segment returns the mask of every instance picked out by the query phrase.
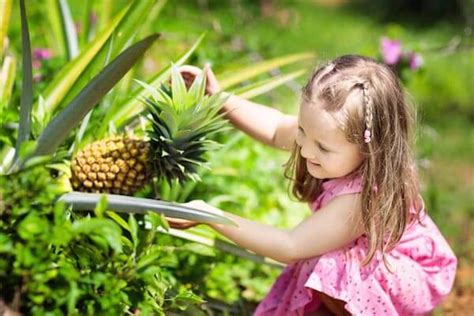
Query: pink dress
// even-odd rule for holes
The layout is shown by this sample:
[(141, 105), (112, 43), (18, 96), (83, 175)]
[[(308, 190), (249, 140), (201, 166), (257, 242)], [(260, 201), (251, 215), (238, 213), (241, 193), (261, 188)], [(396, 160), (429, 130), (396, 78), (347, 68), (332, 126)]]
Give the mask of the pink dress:
[[(315, 290), (346, 302), (345, 309), (353, 315), (422, 315), (433, 309), (451, 290), (456, 272), (457, 260), (453, 252), (431, 219), (424, 213), (422, 217), (422, 225), (418, 222), (409, 225), (397, 246), (385, 255), (392, 271), (391, 273), (378, 255), (367, 265), (362, 267), (361, 263), (367, 252), (367, 238), (363, 236), (341, 249), (313, 258), (288, 265), (276, 281), (268, 294), (258, 306), (254, 314), (255, 316), (300, 315), (318, 310), (321, 304)], [(348, 176), (327, 181), (322, 184), (322, 192), (311, 205), (312, 211), (317, 211), (338, 195), (359, 193), (362, 189), (361, 177)]]

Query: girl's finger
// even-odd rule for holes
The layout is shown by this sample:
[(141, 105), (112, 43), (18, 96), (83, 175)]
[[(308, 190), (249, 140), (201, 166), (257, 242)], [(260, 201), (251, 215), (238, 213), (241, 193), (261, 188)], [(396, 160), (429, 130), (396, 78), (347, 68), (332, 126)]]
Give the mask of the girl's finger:
[(192, 227), (197, 225), (197, 223), (192, 221), (181, 219), (166, 217), (167, 220), (170, 227), (178, 229), (184, 229)]
[(210, 94), (214, 94), (220, 91), (220, 87), (216, 77), (215, 76), (211, 68), (211, 67), (210, 63), (206, 63), (204, 66), (204, 70), (206, 75), (207, 81), (208, 91)]
[(203, 71), (199, 68), (194, 66), (188, 65), (182, 65), (184, 66), (180, 66), (178, 69), (182, 74), (183, 72), (192, 74), (196, 76), (200, 74)]

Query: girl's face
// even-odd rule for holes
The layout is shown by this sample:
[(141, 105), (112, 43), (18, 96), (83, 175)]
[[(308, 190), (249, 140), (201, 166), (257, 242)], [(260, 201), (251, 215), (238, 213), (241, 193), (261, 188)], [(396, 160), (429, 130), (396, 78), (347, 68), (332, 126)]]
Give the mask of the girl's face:
[(296, 141), (301, 148), (300, 154), (305, 159), (308, 172), (314, 177), (318, 179), (327, 179), (340, 177), (348, 174), (355, 170), (361, 165), (363, 158), (360, 152), (358, 145), (348, 142), (343, 132), (333, 117), (318, 105), (306, 104), (304, 101), (300, 108), (299, 119), (299, 129)]

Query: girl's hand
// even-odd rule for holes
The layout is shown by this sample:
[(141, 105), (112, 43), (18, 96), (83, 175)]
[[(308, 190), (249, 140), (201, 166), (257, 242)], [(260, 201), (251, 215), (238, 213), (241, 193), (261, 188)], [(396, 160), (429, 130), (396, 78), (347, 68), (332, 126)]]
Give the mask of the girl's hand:
[(188, 88), (192, 83), (196, 77), (204, 71), (206, 75), (206, 94), (211, 95), (215, 94), (220, 91), (220, 87), (216, 77), (211, 69), (210, 64), (206, 63), (203, 70), (197, 67), (189, 65), (180, 66), (179, 70)]
[(180, 229), (187, 229), (195, 226), (199, 224), (200, 223), (188, 220), (176, 218), (166, 217), (166, 221), (167, 220), (169, 225), (171, 228)]
[[(223, 215), (223, 211), (220, 210), (208, 204), (202, 200), (195, 200), (182, 204), (191, 207), (195, 209), (205, 211), (211, 213)], [(203, 223), (201, 223), (189, 220), (176, 218), (166, 217), (170, 227), (177, 229), (187, 229), (198, 225)]]

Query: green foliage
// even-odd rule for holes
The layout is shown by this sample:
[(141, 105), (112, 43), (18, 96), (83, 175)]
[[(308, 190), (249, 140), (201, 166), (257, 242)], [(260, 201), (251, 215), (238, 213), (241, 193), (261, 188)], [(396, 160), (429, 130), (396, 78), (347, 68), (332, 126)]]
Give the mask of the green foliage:
[(465, 85), (472, 81), (472, 75), (474, 72), (474, 59), (466, 53), (460, 52), (455, 52), (450, 57), (434, 54), (430, 54), (426, 56), (426, 61), (427, 67), (420, 76), (414, 76), (408, 83), (408, 89), (411, 91), (416, 102), (420, 107), (421, 116), (426, 120), (435, 122), (440, 120), (440, 113), (448, 113), (454, 116), (465, 116), (470, 120), (474, 120), (474, 96), (472, 90)]
[[(127, 223), (119, 216), (107, 217), (107, 201), (101, 198), (94, 211), (95, 217), (78, 215), (71, 212), (58, 198), (64, 191), (61, 163), (50, 164), (51, 171), (44, 166), (55, 155), (55, 159), (62, 159), (64, 154), (56, 149), (67, 134), (67, 128), (73, 128), (82, 118), (113, 86), (130, 68), (150, 45), (157, 36), (152, 36), (119, 53), (128, 44), (136, 30), (136, 25), (130, 21), (141, 19), (135, 16), (118, 29), (124, 36), (109, 45), (118, 57), (93, 79), (80, 74), (79, 78), (85, 87), (74, 86), (78, 93), (67, 108), (47, 125), (51, 112), (40, 96), (33, 114), (34, 122), (31, 127), (32, 79), (31, 72), (32, 63), (25, 5), (21, 0), (23, 62), (22, 91), (20, 111), (14, 105), (19, 95), (12, 95), (11, 99), (3, 99), (10, 96), (10, 84), (2, 82), (1, 121), (2, 141), (0, 152), (2, 164), (0, 183), (0, 301), (11, 310), (30, 315), (99, 315), (135, 313), (164, 315), (165, 311), (185, 309), (188, 304), (200, 304), (202, 300), (184, 287), (173, 278), (168, 266), (161, 261), (170, 261), (167, 257), (172, 256), (172, 250), (156, 243), (156, 229), (166, 222), (155, 214), (141, 215), (138, 219), (129, 214)], [(50, 141), (58, 141), (52, 148), (44, 150), (38, 149), (38, 142), (29, 138), (32, 126), (34, 135), (41, 133), (39, 144)], [(9, 66), (9, 55), (4, 56), (5, 76), (15, 77), (14, 68)], [(14, 173), (5, 173), (12, 162), (12, 153), (26, 164), (14, 162)], [(90, 60), (79, 59), (80, 66), (85, 68)], [(61, 4), (64, 19), (67, 6), (64, 0)], [(68, 34), (70, 44), (75, 41), (73, 32)], [(70, 74), (70, 68), (79, 63), (71, 63), (64, 69)], [(130, 11), (134, 14), (147, 11), (142, 8)], [(94, 71), (98, 72), (103, 68), (100, 62)], [(72, 93), (70, 85), (61, 91)], [(50, 87), (53, 91), (65, 81)], [(74, 49), (69, 45), (69, 54), (75, 54)], [(90, 55), (92, 50), (87, 49), (82, 52)], [(12, 149), (17, 138), (16, 150)], [(151, 229), (144, 228), (150, 222)], [(115, 29), (112, 24), (109, 34)]]
[[(288, 194), (288, 183), (283, 175), (283, 165), (288, 157), (282, 152), (277, 152), (251, 140), (242, 133), (233, 131), (234, 135), (220, 134), (220, 138), (226, 139), (224, 148), (213, 154), (210, 162), (214, 167), (202, 175), (204, 181), (197, 183), (190, 195), (189, 199), (197, 198), (206, 200), (217, 207), (276, 227), (287, 228), (293, 227), (310, 212), (306, 206), (291, 199)], [(194, 269), (205, 269), (209, 265), (213, 266), (206, 275), (204, 285), (195, 291), (203, 291), (210, 297), (232, 304), (243, 298), (249, 301), (258, 302), (266, 293), (281, 269), (250, 261), (216, 251), (216, 255), (211, 265), (206, 258), (196, 258), (197, 264), (193, 262)], [(181, 280), (197, 283), (196, 278), (203, 278), (199, 271), (192, 273), (186, 270), (180, 273)]]
[[(137, 218), (130, 214), (126, 220), (117, 215), (108, 216), (106, 200), (102, 200), (95, 209), (96, 218), (84, 217), (70, 212), (63, 203), (51, 204), (62, 191), (57, 182), (44, 168), (39, 167), (30, 170), (27, 174), (21, 173), (0, 178), (0, 197), (2, 201), (0, 212), (0, 291), (2, 299), (12, 306), (17, 304), (21, 313), (37, 315), (49, 314), (54, 315), (91, 315), (122, 314), (139, 309), (143, 314), (152, 313), (165, 315), (165, 310), (182, 309), (191, 304), (200, 304), (202, 300), (177, 282), (170, 269), (170, 261), (175, 263), (173, 249), (157, 242), (156, 230), (163, 222), (157, 214), (150, 214)], [(151, 223), (150, 229), (144, 229), (145, 222)]]
[[(175, 34), (186, 29), (186, 36), (178, 36), (161, 49), (169, 53), (183, 42), (206, 29), (212, 28), (196, 56), (195, 64), (212, 61), (214, 70), (232, 73), (248, 61), (301, 51), (315, 51), (316, 61), (308, 66), (308, 70), (315, 64), (345, 53), (358, 53), (376, 57), (379, 50), (379, 40), (383, 36), (399, 39), (411, 49), (422, 54), (424, 61), (423, 70), (416, 73), (410, 72), (406, 79), (408, 91), (414, 98), (422, 124), (417, 142), (417, 152), (422, 180), (422, 193), (429, 212), (462, 260), (472, 261), (473, 240), (470, 231), (473, 222), (472, 177), (472, 127), (473, 111), (472, 77), (474, 66), (472, 55), (472, 35), (469, 27), (446, 16), (422, 27), (417, 23), (419, 19), (400, 19), (395, 23), (380, 23), (377, 10), (353, 10), (353, 6), (325, 7), (310, 1), (273, 2), (273, 10), (266, 18), (256, 18), (260, 13), (256, 4), (209, 1), (204, 22), (195, 18), (201, 14), (202, 7), (194, 4), (165, 8), (163, 18), (158, 21), (154, 28)], [(221, 154), (215, 152), (211, 161), (214, 170), (202, 175), (203, 183), (198, 183), (188, 197), (204, 199), (219, 207), (266, 223), (290, 228), (308, 212), (304, 205), (298, 206), (287, 198), (286, 185), (282, 180), (282, 168), (285, 158), (272, 150), (256, 144), (244, 136), (226, 136), (220, 140), (229, 147)], [(251, 276), (237, 279), (227, 277), (220, 283), (216, 271), (232, 271), (235, 265), (248, 264), (240, 259), (228, 260), (219, 251), (214, 261), (226, 268), (212, 269), (202, 290), (226, 302), (235, 302), (238, 291), (245, 294), (250, 288), (249, 283), (262, 266), (250, 262)], [(291, 113), (296, 113), (298, 101), (293, 93), (285, 86), (256, 100)], [(254, 292), (253, 301), (261, 298), (269, 288), (270, 282), (261, 282), (261, 289)], [(277, 274), (274, 268), (268, 267), (274, 272), (266, 274), (267, 281)], [(206, 260), (201, 258), (198, 265), (206, 264)], [(299, 79), (298, 84), (304, 84), (304, 79)]]
[[(385, 24), (375, 19), (373, 11), (321, 7), (310, 1), (275, 2), (273, 15), (259, 19), (259, 6), (251, 1), (195, 1), (165, 6), (161, 15), (162, 2), (148, 10), (151, 1), (141, 1), (131, 10), (130, 1), (68, 1), (75, 21), (80, 21), (81, 27), (77, 29), (80, 50), (89, 52), (70, 64), (56, 0), (48, 0), (47, 5), (27, 4), (33, 47), (48, 47), (54, 50), (52, 57), (33, 70), (35, 102), (32, 115), (32, 138), (36, 139), (54, 115), (49, 109), (63, 108), (89, 79), (135, 38), (135, 27), (143, 33), (162, 32), (163, 38), (143, 63), (147, 67), (135, 67), (84, 119), (78, 133), (66, 140), (56, 162), (68, 157), (66, 152), (115, 129), (140, 131), (138, 116), (144, 109), (135, 96), (143, 97), (143, 89), (133, 85), (133, 78), (149, 77), (148, 83), (157, 86), (168, 79), (170, 61), (180, 64), (190, 57), (189, 63), (199, 66), (210, 60), (217, 74), (235, 74), (246, 65), (267, 58), (306, 51), (316, 51), (318, 62), (345, 53), (359, 53), (376, 56), (381, 35), (397, 38), (424, 56), (425, 70), (407, 77), (408, 88), (419, 107), (423, 124), (418, 142), (418, 156), (421, 167), (423, 194), (428, 210), (463, 260), (472, 258), (472, 160), (472, 75), (473, 71), (472, 48), (468, 31), (448, 20), (439, 19), (428, 27), (420, 28), (414, 23)], [(232, 305), (242, 300), (257, 301), (265, 294), (279, 271), (274, 267), (256, 263), (157, 232), (155, 228), (168, 229), (165, 218), (151, 214), (127, 216), (109, 211), (106, 200), (102, 200), (93, 212), (81, 215), (72, 212), (64, 205), (53, 202), (64, 192), (62, 170), (58, 163), (51, 164), (52, 172), (45, 169), (46, 158), (21, 173), (0, 178), (0, 298), (27, 315), (100, 315), (140, 313), (149, 314), (181, 313), (209, 297)], [(289, 199), (281, 168), (287, 157), (256, 143), (239, 133), (232, 132), (216, 136), (227, 147), (211, 153), (213, 169), (200, 173), (203, 183), (163, 183), (157, 193), (166, 200), (183, 202), (195, 198), (207, 200), (216, 206), (279, 227), (292, 227), (308, 213), (308, 208)], [(21, 40), (19, 18), (12, 18), (9, 32), (10, 44), (0, 48), (0, 68), (8, 81), (0, 83), (0, 161), (4, 164), (11, 156), (18, 130), (21, 75)], [(256, 100), (290, 112), (296, 112), (297, 98), (292, 90), (284, 87)], [(261, 72), (256, 78), (262, 81), (252, 86), (237, 83), (235, 92), (246, 92), (250, 88), (261, 88), (271, 76)], [(119, 25), (128, 28), (127, 35), (119, 41), (113, 30)], [(30, 154), (35, 143), (25, 141), (22, 156)], [(12, 17), (19, 17), (18, 4), (13, 4)], [(147, 188), (142, 194), (149, 197), (154, 195), (153, 188)], [(205, 313), (196, 306), (189, 314)], [(206, 40), (195, 50), (206, 30)], [(3, 23), (0, 27), (0, 40), (6, 28)], [(67, 82), (68, 86), (60, 91), (58, 84)], [(53, 107), (49, 102), (57, 91)], [(91, 12), (99, 19), (92, 21)], [(455, 121), (455, 114), (464, 118)], [(294, 77), (289, 75), (294, 89)], [(130, 9), (134, 15), (126, 16)]]

